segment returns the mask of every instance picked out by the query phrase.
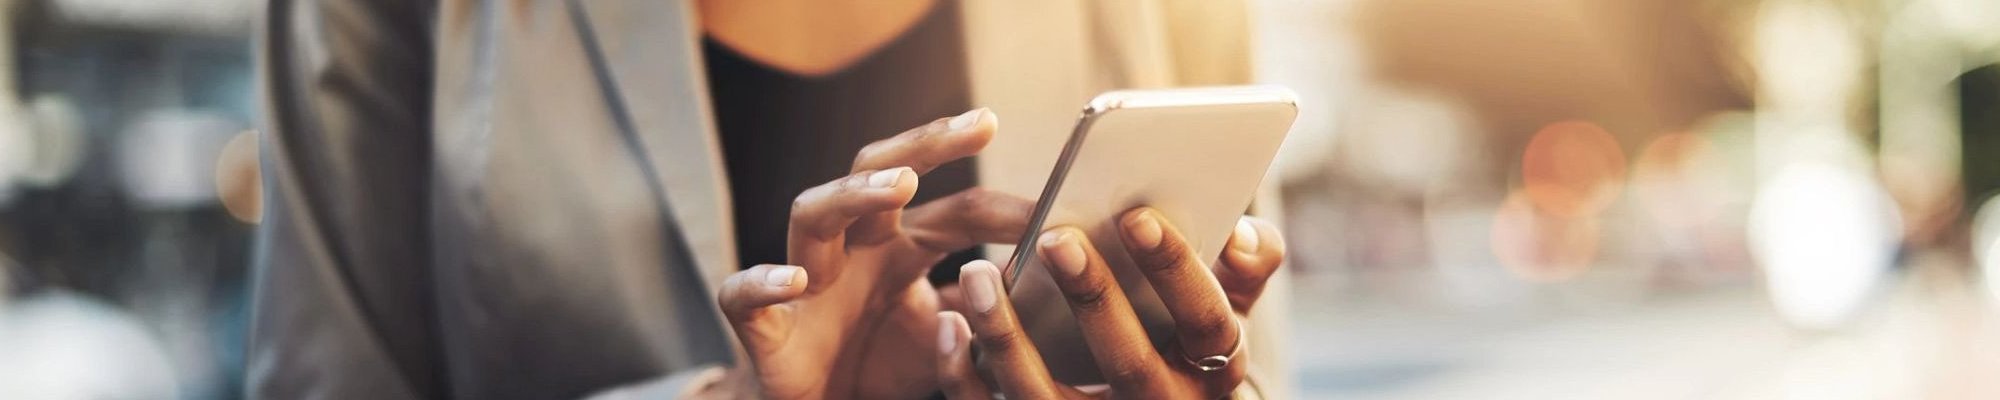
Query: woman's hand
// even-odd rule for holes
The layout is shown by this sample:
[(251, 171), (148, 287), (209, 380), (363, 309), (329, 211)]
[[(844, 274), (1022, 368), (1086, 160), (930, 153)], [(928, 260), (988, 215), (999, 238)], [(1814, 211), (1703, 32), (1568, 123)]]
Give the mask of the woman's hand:
[(794, 203), (790, 221), (788, 265), (759, 265), (731, 276), (722, 287), (718, 301), (747, 353), (762, 398), (919, 398), (935, 391), (935, 357), (918, 350), (934, 345), (939, 305), (935, 289), (923, 278), (930, 267), (952, 252), (983, 243), (1014, 241), (1024, 231), (1032, 202), (974, 188), (905, 211), (916, 191), (920, 176), (937, 166), (975, 154), (990, 141), (998, 123), (992, 114), (981, 108), (956, 117), (941, 119), (865, 147), (856, 158), (850, 175), (804, 191)]
[[(1051, 273), (1067, 300), (1103, 376), (1110, 382), (1108, 391), (1089, 392), (1053, 382), (1037, 349), (1028, 339), (1002, 289), (999, 270), (990, 262), (976, 261), (961, 268), (961, 285), (967, 297), (964, 317), (952, 312), (940, 313), (939, 380), (950, 399), (989, 399), (995, 387), (1011, 399), (1092, 398), (1218, 398), (1232, 392), (1245, 378), (1247, 365), (1240, 321), (1260, 295), (1265, 283), (1283, 260), (1284, 245), (1275, 227), (1249, 217), (1241, 220), (1213, 274), (1182, 236), (1154, 211), (1142, 208), (1128, 212), (1120, 220), (1123, 244), (1173, 317), (1176, 326), (1172, 349), (1155, 349), (1108, 266), (1080, 229), (1068, 227), (1045, 230), (1036, 243), (1052, 268)], [(975, 371), (970, 345), (974, 342), (989, 360), (993, 382), (984, 381)]]

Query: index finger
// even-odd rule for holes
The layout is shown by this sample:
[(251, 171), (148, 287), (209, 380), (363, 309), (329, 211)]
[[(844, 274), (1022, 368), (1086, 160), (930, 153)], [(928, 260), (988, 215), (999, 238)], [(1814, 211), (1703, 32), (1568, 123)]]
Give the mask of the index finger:
[(859, 151), (852, 167), (853, 172), (908, 166), (921, 175), (941, 165), (976, 154), (990, 142), (997, 127), (997, 116), (985, 108), (978, 108), (956, 116), (936, 119), (922, 126), (905, 131), (893, 137), (869, 144)]
[[(926, 124), (865, 146), (857, 153), (851, 172), (908, 167), (920, 176), (944, 164), (971, 156), (985, 147), (990, 142), (998, 120), (984, 107), (952, 117), (936, 119)], [(877, 243), (895, 237), (899, 227), (899, 212), (883, 212), (859, 219), (853, 224), (857, 229), (855, 239), (862, 243)]]
[[(831, 283), (839, 278), (850, 227), (862, 218), (901, 208), (911, 200), (916, 192), (917, 176), (902, 168), (857, 173), (806, 190), (795, 199), (787, 227), (787, 263), (805, 267), (824, 283)], [(828, 286), (816, 285), (811, 291), (816, 294)]]

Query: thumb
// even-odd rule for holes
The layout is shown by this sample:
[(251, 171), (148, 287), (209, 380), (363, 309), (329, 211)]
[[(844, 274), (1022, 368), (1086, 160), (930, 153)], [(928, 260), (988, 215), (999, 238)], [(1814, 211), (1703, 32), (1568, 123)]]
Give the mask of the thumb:
[(731, 275), (724, 283), (716, 301), (739, 339), (750, 353), (755, 355), (774, 350), (788, 337), (793, 320), (792, 315), (793, 308), (788, 302), (803, 295), (807, 286), (807, 272), (801, 267), (785, 265), (760, 265)]

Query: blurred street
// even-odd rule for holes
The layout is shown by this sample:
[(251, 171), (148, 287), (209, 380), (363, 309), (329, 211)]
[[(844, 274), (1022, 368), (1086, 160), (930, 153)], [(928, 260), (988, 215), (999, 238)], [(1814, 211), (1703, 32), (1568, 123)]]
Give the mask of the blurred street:
[[(1352, 298), (1308, 278), (1300, 283), (1297, 302), (1322, 306), (1299, 314), (1292, 336), (1301, 398), (1358, 399), (1859, 399), (1897, 398), (1978, 399), (2000, 394), (2000, 385), (1985, 372), (2000, 370), (2000, 330), (1993, 311), (1964, 287), (1963, 277), (1934, 276), (1906, 277), (1884, 292), (1881, 304), (1853, 323), (1860, 329), (1836, 334), (1801, 331), (1787, 327), (1754, 287), (1725, 287), (1660, 296), (1632, 303), (1530, 314), (1429, 310), (1389, 301)], [(1564, 296), (1551, 289), (1549, 297)]]

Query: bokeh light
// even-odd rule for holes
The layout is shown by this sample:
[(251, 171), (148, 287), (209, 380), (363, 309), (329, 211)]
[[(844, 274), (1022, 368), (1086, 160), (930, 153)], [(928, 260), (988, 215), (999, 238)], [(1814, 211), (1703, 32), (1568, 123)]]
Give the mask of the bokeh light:
[(1854, 168), (1814, 162), (1800, 162), (1783, 167), (1760, 188), (1751, 210), (1749, 228), (1752, 254), (1765, 270), (1768, 292), (1779, 314), (1798, 327), (1817, 329), (1832, 329), (1847, 321), (1862, 306), (1893, 263), (1902, 230), (1893, 203), (1879, 184)]
[(1660, 136), (1643, 148), (1634, 161), (1632, 176), (1632, 184), (1635, 199), (1655, 223), (1677, 230), (1689, 229), (1712, 221), (1723, 213), (1726, 200), (1722, 198), (1728, 188), (1720, 170), (1722, 162), (1710, 140), (1696, 134), (1679, 133)]
[(139, 207), (160, 210), (183, 209), (212, 204), (218, 200), (214, 176), (219, 155), (224, 145), (243, 128), (224, 116), (213, 113), (178, 111), (159, 111), (140, 116), (122, 135), (116, 149), (119, 173), (125, 192)]
[(1600, 213), (1616, 199), (1624, 184), (1626, 169), (1626, 159), (1616, 140), (1603, 128), (1587, 121), (1561, 121), (1544, 126), (1530, 140), (1523, 155), (1522, 176), (1526, 197), (1541, 211), (1557, 216), (1572, 218), (1591, 216)]
[(1561, 281), (1580, 275), (1589, 270), (1597, 255), (1600, 238), (1600, 222), (1594, 218), (1569, 218), (1547, 214), (1534, 205), (1527, 194), (1516, 190), (1502, 204), (1496, 213), (1491, 230), (1491, 241), (1494, 254), (1501, 264), (1511, 273), (1526, 280), (1541, 282)]

